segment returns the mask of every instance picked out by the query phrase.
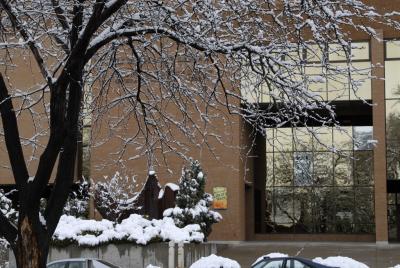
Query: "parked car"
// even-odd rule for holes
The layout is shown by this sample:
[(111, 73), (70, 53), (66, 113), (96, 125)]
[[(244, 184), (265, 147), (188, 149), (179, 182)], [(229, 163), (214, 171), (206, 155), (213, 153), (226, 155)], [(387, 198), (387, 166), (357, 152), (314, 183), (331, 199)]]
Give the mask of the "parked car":
[(91, 258), (78, 258), (74, 259), (67, 259), (54, 261), (47, 264), (47, 268), (119, 268), (118, 266), (114, 265), (102, 260)]
[(261, 258), (255, 263), (250, 267), (253, 268), (337, 268), (335, 267), (328, 266), (317, 263), (316, 263), (310, 260), (298, 257), (275, 257), (273, 258), (266, 256), (262, 258)]

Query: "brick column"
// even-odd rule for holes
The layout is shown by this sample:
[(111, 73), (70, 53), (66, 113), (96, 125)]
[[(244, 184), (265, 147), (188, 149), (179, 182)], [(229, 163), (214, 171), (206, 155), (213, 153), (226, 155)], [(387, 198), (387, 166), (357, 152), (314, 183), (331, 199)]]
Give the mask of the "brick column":
[[(375, 197), (375, 217), (376, 239), (376, 244), (387, 244), (388, 240), (387, 202), (387, 194), (386, 163), (386, 146), (385, 115), (385, 83), (383, 79), (372, 79), (372, 100), (374, 104), (373, 109), (373, 125), (374, 139), (378, 141), (378, 143), (374, 150), (374, 163)], [(374, 67), (372, 70), (372, 76), (380, 78), (384, 78), (384, 45), (383, 41), (379, 41), (375, 38), (371, 38), (371, 63), (375, 66), (379, 65), (383, 67)], [(383, 33), (381, 30), (377, 32), (379, 39), (383, 40)]]

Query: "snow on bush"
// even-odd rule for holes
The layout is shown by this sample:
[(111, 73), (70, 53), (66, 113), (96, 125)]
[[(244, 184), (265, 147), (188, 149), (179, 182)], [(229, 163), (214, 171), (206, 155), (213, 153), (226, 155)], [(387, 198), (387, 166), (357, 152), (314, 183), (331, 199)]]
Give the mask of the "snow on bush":
[(211, 210), (210, 209), (213, 200), (211, 195), (205, 192), (206, 177), (202, 170), (198, 161), (191, 160), (191, 164), (190, 168), (183, 168), (181, 177), (179, 183), (179, 190), (176, 199), (176, 207), (165, 210), (163, 215), (166, 217), (172, 217), (174, 220), (177, 226), (185, 226), (189, 224), (199, 224), (206, 238), (211, 232), (211, 225), (218, 222), (223, 218), (220, 214)]
[(347, 257), (339, 256), (332, 256), (324, 259), (320, 257), (314, 258), (313, 261), (314, 262), (325, 265), (330, 266), (342, 268), (368, 268), (368, 266), (351, 258)]
[(196, 242), (203, 242), (204, 236), (199, 225), (195, 224), (188, 225), (182, 228), (177, 227), (174, 223), (173, 219), (166, 217), (160, 220), (149, 220), (140, 215), (132, 214), (130, 217), (124, 220), (119, 225), (108, 220), (104, 220), (99, 221), (93, 220), (86, 220), (64, 215), (61, 218), (53, 237), (54, 242), (64, 244), (75, 243), (82, 246), (96, 246), (102, 244), (113, 242), (131, 242), (144, 245), (152, 241)]
[(222, 257), (213, 254), (207, 257), (203, 257), (191, 265), (190, 268), (240, 268), (240, 266), (238, 262), (237, 261)]
[(93, 192), (91, 193), (94, 198), (96, 208), (104, 218), (112, 221), (119, 222), (128, 217), (136, 207), (136, 200), (138, 197), (139, 193), (138, 189), (139, 185), (134, 177), (124, 176), (117, 172), (109, 179), (106, 175), (103, 182), (96, 182), (92, 181), (92, 186)]
[(78, 217), (86, 218), (88, 217), (89, 209), (89, 185), (88, 181), (84, 180), (83, 180), (78, 184), (78, 188), (77, 190), (70, 193), (66, 203), (64, 207), (63, 214)]
[(15, 210), (12, 205), (12, 201), (8, 198), (6, 193), (1, 189), (0, 190), (0, 212), (10, 220), (11, 222), (16, 223), (17, 221), (18, 215), (18, 211)]

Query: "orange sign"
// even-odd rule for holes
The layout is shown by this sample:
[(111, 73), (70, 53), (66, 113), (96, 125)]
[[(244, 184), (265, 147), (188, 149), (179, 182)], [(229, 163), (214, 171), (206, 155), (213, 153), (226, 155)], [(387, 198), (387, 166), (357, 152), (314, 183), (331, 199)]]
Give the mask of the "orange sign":
[(225, 187), (214, 187), (213, 190), (213, 208), (216, 209), (227, 209), (227, 188)]

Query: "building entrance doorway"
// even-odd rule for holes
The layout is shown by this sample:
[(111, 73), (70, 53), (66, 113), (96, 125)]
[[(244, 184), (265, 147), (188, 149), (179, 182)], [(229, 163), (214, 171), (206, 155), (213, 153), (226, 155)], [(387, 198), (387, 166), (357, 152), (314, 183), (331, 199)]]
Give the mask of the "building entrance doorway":
[(397, 181), (388, 181), (388, 223), (389, 241), (394, 242), (400, 242), (400, 190), (398, 186), (400, 186), (400, 181), (395, 180)]

